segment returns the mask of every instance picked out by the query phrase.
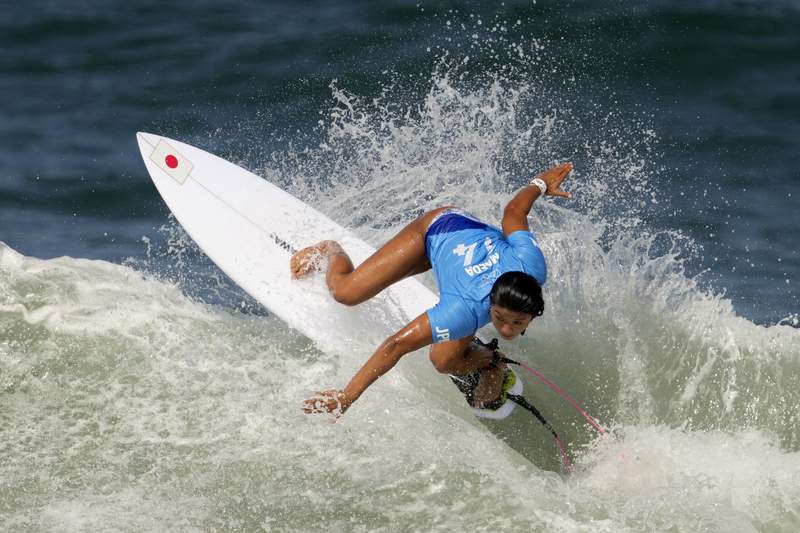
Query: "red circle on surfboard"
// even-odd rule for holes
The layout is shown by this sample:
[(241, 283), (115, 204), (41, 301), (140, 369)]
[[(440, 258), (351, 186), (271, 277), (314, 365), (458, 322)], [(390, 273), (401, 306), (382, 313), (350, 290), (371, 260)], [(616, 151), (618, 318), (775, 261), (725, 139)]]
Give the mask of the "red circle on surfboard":
[(170, 168), (175, 169), (178, 165), (178, 158), (171, 154), (166, 156), (165, 161), (166, 165)]

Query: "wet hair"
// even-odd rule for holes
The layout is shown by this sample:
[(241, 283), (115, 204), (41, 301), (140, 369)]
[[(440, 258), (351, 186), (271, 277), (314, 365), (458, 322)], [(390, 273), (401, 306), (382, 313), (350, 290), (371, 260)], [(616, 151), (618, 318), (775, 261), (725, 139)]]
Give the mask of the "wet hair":
[(490, 301), (492, 305), (497, 305), (513, 311), (530, 314), (535, 317), (544, 314), (544, 304), (541, 287), (535, 278), (523, 272), (511, 271), (503, 274), (495, 281), (490, 294)]

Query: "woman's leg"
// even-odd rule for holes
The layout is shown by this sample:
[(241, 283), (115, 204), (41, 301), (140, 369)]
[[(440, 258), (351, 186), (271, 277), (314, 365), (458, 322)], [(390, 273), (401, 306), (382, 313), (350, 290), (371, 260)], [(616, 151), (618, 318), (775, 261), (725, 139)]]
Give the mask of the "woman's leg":
[(336, 301), (348, 305), (356, 305), (373, 297), (390, 285), (406, 277), (423, 272), (431, 268), (426, 255), (425, 234), (433, 218), (448, 207), (443, 207), (425, 213), (410, 223), (358, 267), (354, 268), (351, 260), (339, 244), (333, 241), (325, 241), (298, 251), (290, 260), (290, 269), (294, 278), (299, 278), (318, 268), (321, 259), (327, 258), (328, 262), (326, 280), (330, 291)]

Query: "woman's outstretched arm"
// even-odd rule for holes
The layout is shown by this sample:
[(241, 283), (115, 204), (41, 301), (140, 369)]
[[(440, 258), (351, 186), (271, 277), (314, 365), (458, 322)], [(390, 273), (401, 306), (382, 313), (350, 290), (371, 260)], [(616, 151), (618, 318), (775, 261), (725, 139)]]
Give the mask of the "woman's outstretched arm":
[[(505, 237), (518, 230), (530, 231), (527, 218), (535, 200), (542, 194), (540, 187), (532, 183), (520, 189), (506, 206), (503, 214), (502, 227)], [(543, 181), (546, 187), (545, 195), (558, 196), (571, 199), (571, 193), (561, 190), (561, 185), (573, 168), (572, 163), (567, 162), (556, 166), (540, 174), (535, 178)]]
[(431, 343), (432, 339), (431, 329), (427, 313), (423, 313), (403, 328), (385, 340), (355, 375), (343, 390), (329, 390), (316, 393), (313, 397), (304, 402), (303, 408), (306, 413), (317, 413), (334, 412), (339, 416), (347, 410), (374, 381), (394, 367), (403, 355), (419, 349)]

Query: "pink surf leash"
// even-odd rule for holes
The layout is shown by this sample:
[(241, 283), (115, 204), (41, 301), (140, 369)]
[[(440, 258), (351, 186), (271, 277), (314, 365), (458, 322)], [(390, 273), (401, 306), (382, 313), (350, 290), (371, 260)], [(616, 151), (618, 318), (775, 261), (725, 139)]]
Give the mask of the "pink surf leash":
[(564, 466), (565, 472), (566, 474), (570, 474), (572, 471), (572, 465), (564, 445), (558, 436), (556, 434), (555, 440), (559, 448)]
[[(496, 360), (522, 367), (534, 376), (569, 403), (601, 434), (605, 433), (598, 423), (571, 397), (557, 385), (532, 368), (525, 364), (502, 356), (498, 350), (498, 342), (495, 338), (489, 343), (485, 343), (476, 337), (473, 342), (493, 351)], [(568, 475), (572, 470), (572, 465), (566, 448), (557, 433), (552, 426), (542, 415), (536, 407), (520, 395), (508, 394), (508, 399), (532, 413), (545, 427), (553, 436), (560, 452), (565, 471)]]
[(532, 374), (558, 394), (566, 401), (572, 405), (600, 434), (604, 434), (605, 432), (595, 420), (571, 397), (557, 385), (538, 372), (527, 365), (505, 357), (501, 357), (500, 360), (504, 362), (517, 365), (523, 368)]
[(532, 413), (545, 427), (553, 436), (558, 447), (561, 455), (565, 473), (571, 473), (572, 467), (566, 448), (555, 430), (542, 415), (537, 408), (520, 395), (508, 394), (507, 396), (509, 400)]

